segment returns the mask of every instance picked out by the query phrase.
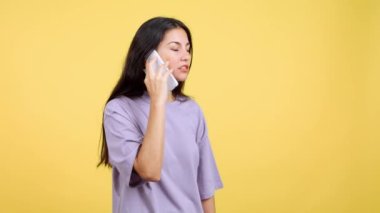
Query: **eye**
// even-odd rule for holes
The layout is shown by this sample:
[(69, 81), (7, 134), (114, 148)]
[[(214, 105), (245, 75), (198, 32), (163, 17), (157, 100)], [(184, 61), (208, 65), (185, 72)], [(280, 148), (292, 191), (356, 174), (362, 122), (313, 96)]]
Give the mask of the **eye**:
[(174, 48), (170, 50), (175, 51), (176, 51), (176, 52), (180, 50)]

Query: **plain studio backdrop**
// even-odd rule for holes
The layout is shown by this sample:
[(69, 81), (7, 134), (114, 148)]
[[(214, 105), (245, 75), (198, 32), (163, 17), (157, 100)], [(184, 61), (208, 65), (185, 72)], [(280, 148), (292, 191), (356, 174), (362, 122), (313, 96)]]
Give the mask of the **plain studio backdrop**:
[(276, 213), (365, 213), (380, 212), (380, 15), (380, 1), (351, 0), (347, 1), (330, 0), (208, 1), (87, 1), (80, 0), (58, 1), (45, 0), (35, 1), (3, 0), (0, 4), (0, 86), (1, 96), (0, 111), (1, 155), (0, 173), (0, 212), (32, 213), (49, 212), (60, 213), (111, 212), (111, 170), (97, 167), (102, 111), (106, 100), (120, 75), (129, 45), (138, 27), (147, 19), (157, 16), (167, 16), (180, 19), (190, 27), (194, 41), (193, 65), (184, 91), (193, 96), (205, 112), (211, 142), (225, 188), (216, 192), (216, 208), (219, 213), (241, 212)]

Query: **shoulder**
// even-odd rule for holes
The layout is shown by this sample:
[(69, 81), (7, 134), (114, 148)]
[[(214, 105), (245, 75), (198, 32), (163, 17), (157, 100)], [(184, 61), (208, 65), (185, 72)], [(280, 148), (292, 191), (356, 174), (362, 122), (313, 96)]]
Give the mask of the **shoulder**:
[(200, 104), (193, 98), (187, 98), (186, 100), (180, 103), (182, 105), (188, 109), (189, 110), (193, 112), (195, 112), (200, 113), (198, 112), (202, 111)]
[(186, 113), (187, 113), (192, 117), (199, 121), (200, 119), (201, 121), (204, 117), (203, 110), (202, 111), (202, 107), (194, 98), (190, 98), (186, 100), (187, 101), (180, 103), (185, 107), (182, 107), (186, 109)]
[(135, 101), (131, 98), (124, 96), (119, 96), (115, 98), (114, 98), (107, 102), (104, 108), (104, 112), (107, 113), (111, 113), (115, 112), (121, 114), (128, 114), (128, 110), (129, 112), (131, 109), (131, 103)]
[(114, 110), (120, 110), (121, 106), (125, 104), (122, 104), (126, 102), (125, 97), (120, 97), (122, 96), (118, 97), (112, 99), (107, 102), (105, 106), (105, 110), (109, 111)]

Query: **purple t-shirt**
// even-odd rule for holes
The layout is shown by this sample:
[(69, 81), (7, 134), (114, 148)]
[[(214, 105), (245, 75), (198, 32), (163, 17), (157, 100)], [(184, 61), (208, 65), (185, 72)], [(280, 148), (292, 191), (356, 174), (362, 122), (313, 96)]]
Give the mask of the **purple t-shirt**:
[(166, 119), (163, 164), (160, 181), (156, 182), (145, 181), (134, 171), (133, 166), (139, 147), (142, 143), (146, 131), (150, 107), (150, 98), (146, 91), (142, 97), (130, 98), (122, 96), (113, 99), (107, 103), (104, 112), (104, 124), (109, 156), (109, 161), (112, 166), (113, 213), (174, 213), (183, 212), (196, 213), (203, 212), (201, 201), (213, 196), (215, 190), (223, 187), (213, 154), (208, 136), (206, 122), (202, 111), (198, 104), (192, 99), (181, 102), (178, 97), (175, 101), (166, 104)]

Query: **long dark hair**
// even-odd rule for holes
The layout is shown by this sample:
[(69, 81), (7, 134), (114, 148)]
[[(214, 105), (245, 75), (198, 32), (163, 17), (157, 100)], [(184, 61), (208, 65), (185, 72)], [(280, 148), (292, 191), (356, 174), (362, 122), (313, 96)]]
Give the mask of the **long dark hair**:
[[(193, 48), (191, 34), (189, 28), (182, 22), (174, 18), (160, 17), (155, 17), (143, 23), (137, 31), (131, 43), (121, 75), (116, 85), (112, 91), (105, 105), (111, 100), (119, 96), (124, 96), (132, 98), (142, 96), (147, 89), (144, 83), (145, 74), (143, 70), (145, 67), (145, 62), (149, 53), (158, 47), (159, 43), (163, 40), (165, 34), (168, 30), (176, 28), (181, 28), (186, 32), (190, 46), (190, 54), (193, 55)], [(98, 167), (104, 163), (104, 166), (113, 167), (109, 162), (108, 148), (106, 141), (104, 126), (104, 116), (102, 120), (101, 138), (100, 140), (102, 144), (100, 154), (100, 160), (97, 166)], [(190, 97), (183, 93), (185, 81), (178, 81), (179, 85), (171, 92), (175, 98), (182, 96), (181, 97), (180, 101), (185, 101)], [(192, 59), (189, 66), (191, 66)]]

